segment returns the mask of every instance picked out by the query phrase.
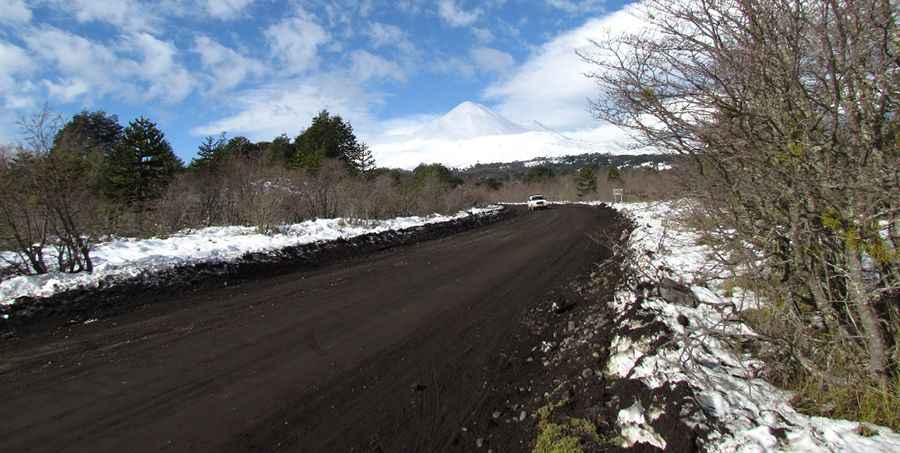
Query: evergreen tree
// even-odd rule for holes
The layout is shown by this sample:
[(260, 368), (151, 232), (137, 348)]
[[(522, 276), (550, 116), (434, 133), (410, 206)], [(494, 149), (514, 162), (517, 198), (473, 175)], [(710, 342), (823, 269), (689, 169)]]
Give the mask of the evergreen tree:
[(610, 182), (614, 182), (622, 183), (622, 176), (620, 171), (615, 165), (611, 165), (608, 169), (607, 176)]
[(113, 199), (127, 206), (141, 208), (143, 204), (159, 197), (183, 165), (172, 149), (162, 133), (153, 122), (146, 118), (141, 117), (129, 123), (124, 132), (123, 137), (107, 160), (105, 171), (105, 181), (108, 195)]
[(295, 148), (291, 142), (291, 140), (286, 134), (282, 134), (268, 143), (263, 142), (258, 144), (260, 151), (270, 162), (289, 163), (294, 156)]
[(576, 182), (577, 194), (580, 199), (590, 193), (597, 193), (597, 181), (593, 167), (584, 167), (579, 169), (576, 175)]
[(102, 157), (108, 156), (121, 139), (123, 129), (119, 123), (116, 115), (109, 115), (102, 111), (89, 112), (85, 110), (77, 114), (57, 132), (54, 138), (52, 152), (70, 152), (87, 157), (93, 154), (98, 154)]
[(190, 168), (207, 168), (218, 162), (224, 157), (226, 140), (224, 133), (220, 137), (208, 136), (203, 138), (198, 148), (197, 156), (191, 160)]
[(375, 159), (368, 145), (361, 143), (359, 146), (352, 148), (347, 157), (348, 166), (352, 172), (366, 174), (372, 171), (375, 167)]
[(224, 146), (224, 150), (225, 154), (231, 157), (237, 157), (247, 159), (253, 159), (261, 156), (260, 150), (258, 146), (245, 137), (241, 136), (237, 136), (229, 140)]
[(432, 164), (421, 164), (413, 170), (413, 176), (417, 186), (420, 187), (429, 179), (443, 185), (455, 188), (463, 183), (462, 179), (454, 175), (450, 169), (443, 165), (438, 163)]
[(540, 166), (530, 167), (528, 171), (525, 176), (525, 182), (530, 183), (534, 183), (543, 181), (554, 177), (555, 173), (551, 167), (546, 165), (538, 165)]
[(122, 138), (122, 128), (115, 115), (109, 115), (102, 111), (89, 112), (85, 110), (77, 114), (56, 133), (50, 153), (57, 162), (67, 162), (80, 168), (83, 181), (94, 190), (98, 190), (102, 184), (101, 173), (106, 159), (112, 152)]
[(295, 143), (296, 152), (291, 162), (293, 166), (305, 168), (315, 171), (319, 168), (323, 159), (336, 159), (342, 161), (350, 173), (359, 173), (365, 171), (374, 166), (374, 161), (368, 147), (358, 141), (350, 124), (337, 115), (333, 116), (323, 109), (313, 120), (311, 126), (296, 138)]

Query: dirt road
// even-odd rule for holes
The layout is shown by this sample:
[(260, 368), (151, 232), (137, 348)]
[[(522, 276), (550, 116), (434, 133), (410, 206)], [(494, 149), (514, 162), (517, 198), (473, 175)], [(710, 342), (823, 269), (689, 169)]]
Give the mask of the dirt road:
[(311, 271), (291, 273), (140, 306), (126, 314), (0, 343), (0, 452), (48, 451), (455, 451), (454, 436), (486, 399), (486, 383), (504, 373), (500, 347), (511, 338), (522, 312), (540, 302), (551, 287), (586, 269), (599, 252), (588, 236), (610, 227), (610, 211), (581, 207), (561, 207), (547, 211), (524, 214), (500, 223), (442, 239), (394, 249)]

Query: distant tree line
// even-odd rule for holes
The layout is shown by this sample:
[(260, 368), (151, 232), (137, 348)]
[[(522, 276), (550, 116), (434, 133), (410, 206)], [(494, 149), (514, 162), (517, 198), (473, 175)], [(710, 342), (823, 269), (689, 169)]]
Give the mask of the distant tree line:
[(11, 250), (14, 256), (3, 253), (0, 268), (22, 274), (43, 273), (56, 269), (69, 272), (92, 271), (91, 243), (110, 234), (137, 236), (168, 234), (183, 228), (223, 224), (255, 224), (267, 229), (281, 223), (299, 221), (306, 218), (342, 215), (372, 217), (418, 213), (433, 210), (446, 211), (479, 201), (457, 189), (460, 183), (435, 167), (409, 172), (375, 171), (374, 160), (368, 146), (358, 140), (349, 122), (324, 110), (313, 118), (310, 126), (292, 140), (284, 134), (268, 142), (255, 143), (244, 137), (205, 137), (194, 159), (187, 166), (177, 157), (161, 129), (147, 117), (138, 117), (123, 127), (116, 116), (100, 111), (81, 111), (66, 122), (46, 109), (19, 122), (26, 142), (17, 147), (4, 147), (0, 156), (0, 250)]
[[(57, 269), (69, 272), (92, 271), (90, 251), (94, 242), (110, 235), (145, 237), (170, 234), (182, 229), (228, 224), (257, 226), (264, 231), (276, 230), (280, 225), (317, 217), (379, 218), (437, 212), (451, 212), (489, 201), (521, 201), (534, 192), (558, 199), (586, 199), (609, 198), (609, 186), (624, 184), (621, 180), (605, 178), (619, 170), (596, 173), (593, 165), (573, 174), (558, 174), (549, 166), (534, 166), (518, 177), (495, 178), (480, 176), (439, 164), (422, 164), (411, 171), (376, 167), (370, 148), (358, 140), (350, 123), (324, 110), (315, 116), (308, 127), (292, 139), (284, 134), (269, 141), (254, 142), (244, 137), (204, 136), (193, 159), (187, 165), (178, 158), (159, 126), (146, 117), (136, 118), (123, 127), (116, 116), (100, 111), (81, 111), (66, 122), (45, 109), (20, 122), (25, 144), (0, 149), (0, 249), (15, 252), (0, 256), (0, 273), (38, 274)], [(636, 197), (652, 197), (672, 192), (668, 189), (655, 190), (660, 178), (656, 171), (626, 170), (627, 179)]]

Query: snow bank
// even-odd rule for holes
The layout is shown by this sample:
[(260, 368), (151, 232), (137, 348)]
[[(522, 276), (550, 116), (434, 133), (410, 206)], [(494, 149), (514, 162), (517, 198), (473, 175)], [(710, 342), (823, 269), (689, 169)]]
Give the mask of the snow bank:
[(165, 238), (137, 239), (118, 239), (93, 246), (92, 255), (95, 269), (93, 273), (70, 273), (54, 272), (43, 275), (14, 277), (0, 282), (0, 305), (10, 305), (19, 297), (42, 298), (79, 287), (94, 287), (108, 278), (124, 279), (147, 273), (153, 273), (183, 265), (236, 261), (248, 253), (266, 253), (292, 246), (339, 239), (345, 239), (366, 234), (405, 229), (424, 225), (451, 221), (475, 215), (484, 215), (497, 212), (502, 207), (494, 206), (463, 211), (451, 216), (439, 215), (404, 217), (385, 220), (319, 219), (283, 226), (275, 234), (262, 234), (254, 227), (233, 226), (211, 227), (198, 230), (187, 230)]
[[(630, 338), (623, 335), (614, 338), (606, 372), (613, 377), (638, 379), (652, 389), (677, 382), (685, 382), (693, 389), (706, 420), (692, 420), (691, 424), (704, 423), (715, 428), (703, 445), (705, 450), (716, 452), (750, 452), (769, 451), (900, 452), (900, 435), (887, 428), (864, 424), (876, 435), (869, 437), (859, 435), (861, 423), (802, 415), (790, 406), (791, 394), (756, 377), (764, 364), (748, 355), (740, 356), (710, 332), (716, 331), (751, 336), (755, 335), (747, 326), (727, 322), (727, 311), (752, 295), (743, 294), (741, 300), (725, 297), (722, 292), (692, 285), (700, 271), (707, 270), (706, 249), (695, 244), (696, 235), (677, 229), (669, 218), (678, 203), (656, 203), (652, 204), (615, 204), (615, 208), (628, 213), (636, 219), (638, 227), (632, 238), (640, 249), (655, 251), (652, 258), (644, 254), (641, 266), (649, 272), (662, 268), (668, 269), (671, 278), (685, 282), (700, 302), (696, 308), (672, 304), (659, 298), (650, 297), (639, 302), (633, 292), (618, 293), (615, 300), (617, 313), (638, 312), (651, 318), (644, 325), (659, 320), (670, 329), (672, 347), (651, 347), (658, 336)], [(641, 441), (658, 446), (659, 439), (651, 433), (640, 431), (636, 409), (620, 415), (620, 426), (631, 443)], [(633, 316), (622, 315), (618, 322), (634, 324)], [(641, 325), (628, 325), (629, 330), (639, 329)]]

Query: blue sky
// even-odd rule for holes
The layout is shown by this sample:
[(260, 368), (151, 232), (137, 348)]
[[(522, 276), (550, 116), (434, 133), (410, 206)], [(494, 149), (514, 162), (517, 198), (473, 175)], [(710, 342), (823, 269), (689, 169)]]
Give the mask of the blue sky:
[(16, 119), (48, 102), (51, 108), (67, 116), (83, 109), (101, 109), (117, 115), (123, 124), (142, 113), (158, 123), (180, 156), (188, 160), (194, 153), (201, 136), (222, 131), (263, 141), (284, 132), (293, 137), (305, 128), (314, 113), (324, 108), (348, 118), (365, 141), (377, 142), (387, 131), (412, 127), (467, 100), (485, 103), (520, 124), (540, 124), (560, 130), (584, 129), (596, 124), (587, 112), (586, 99), (594, 94), (592, 84), (582, 76), (586, 69), (573, 53), (606, 28), (627, 22), (615, 13), (623, 8), (619, 0), (395, 0), (391, 1), (307, 0), (157, 0), (0, 0), (0, 143), (18, 141)]

